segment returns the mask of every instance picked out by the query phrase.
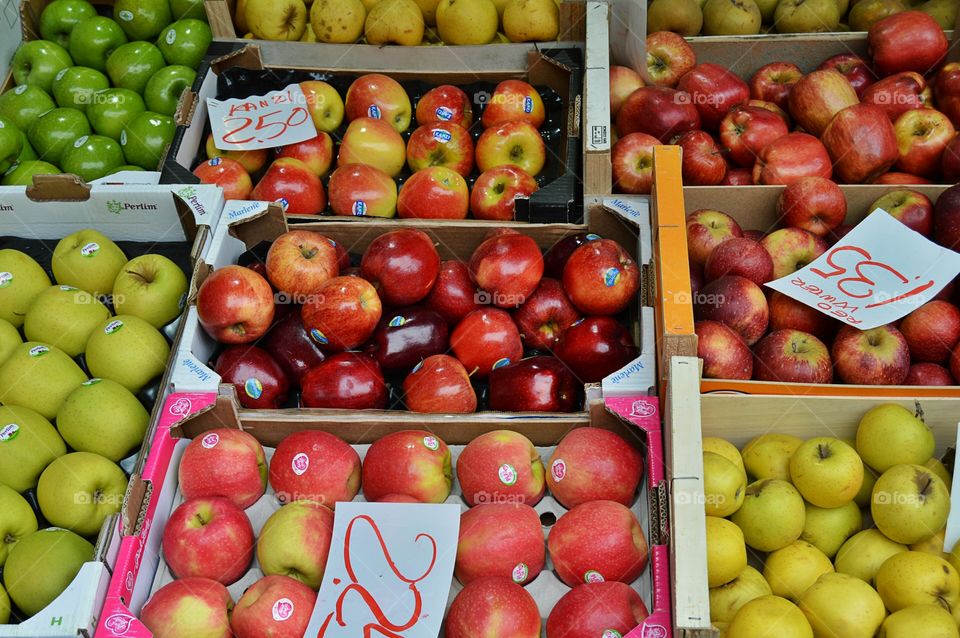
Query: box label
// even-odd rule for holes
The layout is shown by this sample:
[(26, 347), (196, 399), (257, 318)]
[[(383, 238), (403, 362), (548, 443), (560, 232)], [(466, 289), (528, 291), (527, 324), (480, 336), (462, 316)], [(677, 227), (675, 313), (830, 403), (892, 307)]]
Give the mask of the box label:
[(317, 131), (307, 107), (307, 98), (298, 84), (291, 84), (282, 90), (270, 92), (262, 96), (250, 96), (246, 98), (221, 100), (207, 98), (208, 112), (216, 148), (223, 150), (248, 150), (273, 148), (304, 141), (317, 136)]

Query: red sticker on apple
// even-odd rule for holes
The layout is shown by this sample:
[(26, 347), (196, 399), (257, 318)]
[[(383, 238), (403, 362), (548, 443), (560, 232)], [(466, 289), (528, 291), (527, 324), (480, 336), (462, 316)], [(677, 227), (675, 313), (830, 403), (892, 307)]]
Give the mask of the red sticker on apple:
[(274, 620), (280, 622), (286, 621), (293, 616), (294, 610), (294, 604), (289, 598), (281, 598), (275, 602), (272, 608), (272, 615)]
[(555, 481), (558, 482), (562, 481), (565, 477), (567, 469), (565, 463), (562, 459), (557, 459), (552, 463), (551, 468), (551, 473)]
[(211, 449), (215, 447), (219, 442), (220, 438), (217, 433), (210, 433), (202, 438), (201, 443), (202, 446), (207, 449)]
[(299, 476), (303, 475), (309, 469), (309, 458), (306, 454), (301, 452), (294, 456), (291, 463), (294, 473)]

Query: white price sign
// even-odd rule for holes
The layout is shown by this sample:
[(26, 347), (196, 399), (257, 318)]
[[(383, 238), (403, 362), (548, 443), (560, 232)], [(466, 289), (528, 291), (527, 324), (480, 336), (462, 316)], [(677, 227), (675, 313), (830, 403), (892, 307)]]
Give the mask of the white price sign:
[(436, 638), (440, 631), (452, 580), (459, 533), (460, 510), (459, 505), (399, 504), (340, 502), (336, 508), (332, 543), (322, 583), (306, 635), (321, 638), (356, 638), (360, 636), (389, 636), (393, 638)]
[(866, 330), (890, 323), (908, 314), (931, 299), (960, 272), (960, 254), (936, 244), (910, 229), (881, 209), (877, 209), (833, 247), (803, 269), (766, 285), (847, 324)]
[(291, 84), (282, 90), (270, 92), (262, 96), (250, 96), (246, 98), (221, 100), (207, 98), (208, 111), (215, 145), (219, 150), (251, 150), (278, 147), (311, 139), (317, 135), (317, 131), (307, 107), (306, 97), (298, 84)]

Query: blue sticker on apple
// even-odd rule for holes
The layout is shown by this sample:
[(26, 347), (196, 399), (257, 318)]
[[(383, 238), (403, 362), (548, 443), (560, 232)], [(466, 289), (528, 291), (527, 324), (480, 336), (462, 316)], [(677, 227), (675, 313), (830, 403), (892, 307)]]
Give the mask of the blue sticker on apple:
[(604, 274), (604, 282), (607, 287), (613, 287), (620, 281), (621, 275), (620, 269), (615, 268), (609, 268)]
[(401, 316), (395, 316), (388, 323), (389, 327), (400, 327), (405, 325), (406, 321), (405, 317)]
[(263, 392), (263, 387), (261, 382), (256, 378), (250, 378), (245, 381), (244, 388), (246, 394), (253, 399), (259, 399)]
[(218, 166), (222, 161), (220, 157), (216, 157), (209, 160), (209, 165), (212, 166)]
[(524, 97), (524, 113), (531, 113), (533, 110), (533, 99), (529, 96)]
[(320, 331), (316, 329), (312, 329), (310, 332), (311, 338), (316, 342), (321, 345), (328, 345), (329, 341), (324, 334)]
[(423, 365), (423, 360), (422, 360), (412, 369), (411, 374), (418, 372), (422, 367)]
[(433, 129), (433, 137), (437, 140), (441, 142), (449, 142), (452, 138), (451, 132), (440, 129)]
[(508, 358), (501, 358), (493, 364), (492, 369), (497, 369), (509, 365), (512, 361)]
[(594, 241), (602, 238), (600, 236), (596, 234), (590, 233), (585, 236), (586, 241)]
[(452, 110), (444, 106), (442, 106), (437, 108), (435, 112), (437, 116), (440, 120), (447, 121), (451, 120), (454, 114)]
[(366, 203), (362, 200), (358, 200), (353, 203), (352, 212), (354, 216), (365, 216), (366, 212)]
[(381, 119), (381, 111), (378, 106), (374, 104), (368, 107), (368, 113), (369, 117), (376, 119)]

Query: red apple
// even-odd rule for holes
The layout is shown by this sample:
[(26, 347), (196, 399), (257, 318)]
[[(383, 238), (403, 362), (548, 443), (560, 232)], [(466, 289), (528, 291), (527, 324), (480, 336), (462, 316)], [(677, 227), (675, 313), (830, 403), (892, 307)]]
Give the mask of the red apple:
[(768, 301), (770, 316), (769, 328), (771, 332), (790, 329), (811, 334), (824, 341), (828, 341), (837, 327), (837, 322), (827, 315), (813, 308), (777, 291), (771, 291)]
[(542, 499), (545, 489), (544, 466), (536, 449), (531, 441), (521, 434), (508, 430), (498, 430), (483, 434), (472, 440), (461, 452), (456, 465), (457, 479), (468, 507), (484, 503), (524, 503), (533, 507)]
[(688, 93), (664, 87), (651, 87), (640, 87), (630, 95), (620, 108), (616, 120), (616, 128), (619, 135), (625, 136), (635, 132), (646, 133), (666, 143), (674, 137), (688, 131), (700, 129), (700, 115)]
[(416, 106), (416, 118), (418, 125), (422, 126), (433, 122), (449, 122), (460, 125), (465, 128), (469, 128), (473, 122), (473, 114), (471, 101), (468, 95), (458, 87), (450, 85), (440, 85), (431, 89), (421, 97)]
[(890, 324), (863, 331), (848, 325), (841, 327), (833, 343), (832, 352), (836, 373), (842, 382), (852, 384), (879, 385), (902, 385), (909, 371), (910, 363), (910, 352), (906, 339), (894, 326)]
[(190, 441), (182, 456), (178, 470), (178, 478), (181, 491), (185, 499), (216, 496), (228, 498), (241, 509), (249, 508), (264, 494), (267, 483), (267, 466), (263, 448), (253, 436), (241, 430), (220, 427)]
[(788, 62), (773, 62), (763, 66), (755, 72), (750, 81), (750, 98), (766, 101), (775, 104), (782, 109), (788, 109), (788, 97), (792, 88), (803, 76), (801, 69), (795, 64)]
[(249, 175), (240, 163), (235, 160), (223, 157), (215, 157), (200, 164), (193, 172), (202, 183), (220, 186), (223, 190), (223, 196), (225, 200), (245, 200), (249, 198), (253, 186)]
[(750, 90), (747, 84), (735, 74), (719, 65), (711, 63), (700, 63), (681, 77), (677, 85), (679, 89), (689, 94), (700, 116), (703, 128), (707, 130), (716, 130), (726, 113), (735, 106), (744, 103), (750, 99)]
[(217, 359), (214, 369), (221, 378), (221, 383), (234, 385), (241, 406), (252, 409), (279, 409), (286, 401), (289, 389), (289, 383), (283, 370), (268, 352), (256, 346), (248, 345), (237, 345), (226, 348)]
[(350, 122), (342, 138), (337, 159), (337, 166), (356, 163), (372, 165), (392, 177), (397, 177), (406, 165), (406, 150), (403, 138), (390, 124), (381, 119), (362, 117)]
[(642, 529), (634, 514), (623, 504), (607, 500), (584, 502), (560, 517), (549, 533), (548, 540), (548, 551), (558, 577), (571, 588), (578, 584), (611, 581), (630, 583), (640, 575), (647, 564), (648, 548)]
[(835, 70), (827, 69), (813, 71), (802, 78), (795, 84), (789, 95), (789, 112), (798, 125), (812, 135), (821, 136), (834, 116), (842, 110), (859, 102), (856, 92), (844, 75)]
[(448, 345), (448, 325), (442, 316), (435, 311), (419, 307), (401, 309), (382, 317), (366, 349), (374, 358), (386, 374), (407, 374), (419, 363), (428, 357), (446, 352)]
[(902, 385), (927, 386), (952, 386), (957, 384), (950, 371), (941, 365), (933, 363), (918, 363), (910, 366), (908, 374)]
[(325, 356), (317, 344), (310, 336), (303, 323), (300, 307), (296, 307), (288, 315), (275, 324), (265, 338), (263, 345), (266, 350), (272, 353), (273, 357), (283, 370), (292, 386), (299, 386), (302, 377), (311, 369), (324, 361)]
[(573, 325), (564, 333), (554, 349), (554, 353), (582, 383), (596, 383), (631, 362), (637, 356), (638, 351), (628, 330), (613, 317), (589, 317)]
[(862, 96), (863, 103), (872, 104), (882, 109), (892, 122), (905, 112), (909, 110), (923, 107), (931, 102), (931, 91), (924, 78), (919, 73), (905, 72), (883, 78), (865, 89)]
[(528, 83), (521, 80), (504, 80), (498, 84), (488, 101), (481, 117), (481, 121), (484, 128), (494, 128), (510, 122), (516, 121), (527, 122), (535, 128), (539, 128), (545, 119), (545, 108), (541, 97), (537, 90)]
[(273, 291), (266, 279), (251, 269), (240, 266), (228, 265), (213, 272), (201, 284), (197, 297), (197, 311), (200, 324), (212, 338), (223, 343), (232, 344), (250, 343), (261, 337), (271, 326), (274, 316), (274, 302)]
[(654, 85), (674, 88), (681, 77), (696, 66), (696, 56), (691, 46), (681, 35), (668, 31), (659, 31), (646, 35), (646, 56), (647, 76)]
[(489, 381), (489, 405), (491, 410), (505, 412), (571, 412), (576, 408), (577, 392), (576, 382), (568, 368), (555, 357), (539, 355), (522, 359), (504, 366), (495, 368), (491, 373)]
[(278, 148), (277, 157), (290, 157), (301, 161), (318, 177), (325, 177), (330, 169), (333, 159), (333, 141), (329, 134), (321, 131), (314, 138)]
[(948, 361), (949, 371), (955, 380), (960, 379), (960, 348), (955, 348)]
[(456, 578), (465, 585), (484, 577), (497, 577), (511, 580), (519, 585), (525, 585), (535, 580), (544, 567), (546, 554), (539, 514), (529, 505), (508, 500), (498, 500), (476, 505), (461, 515), (455, 572)]
[(280, 503), (290, 503), (303, 500), (310, 501), (332, 508), (339, 502), (352, 500), (360, 490), (361, 468), (360, 459), (356, 451), (337, 436), (318, 430), (305, 430), (288, 435), (277, 446), (270, 463), (270, 482)]
[(643, 457), (636, 447), (614, 432), (596, 427), (583, 427), (574, 429), (560, 441), (547, 463), (547, 485), (551, 494), (564, 507), (570, 509), (591, 501), (613, 501), (628, 506), (633, 504), (644, 470)]
[(309, 371), (302, 379), (301, 403), (304, 407), (338, 409), (386, 409), (388, 404), (388, 391), (379, 364), (368, 355), (354, 352), (343, 352), (330, 357)]
[(697, 347), (697, 356), (703, 360), (702, 377), (709, 378), (750, 380), (753, 373), (753, 355), (738, 333), (726, 325), (717, 321), (699, 321), (695, 323), (695, 332), (698, 338)]
[(523, 342), (528, 348), (544, 350), (552, 349), (563, 333), (569, 326), (582, 318), (580, 313), (571, 303), (559, 281), (549, 278), (543, 278), (535, 292), (514, 313), (513, 317), (520, 331)]
[(399, 192), (397, 204), (397, 213), (400, 218), (463, 219), (467, 217), (470, 196), (467, 184), (463, 177), (455, 171), (444, 166), (429, 166), (411, 175), (404, 183)]
[(611, 65), (609, 71), (610, 101), (610, 110), (611, 118), (615, 119), (618, 112), (622, 104), (631, 93), (638, 88), (644, 86), (643, 80), (639, 74), (631, 68), (623, 66)]
[(960, 339), (960, 309), (947, 301), (933, 300), (916, 309), (904, 318), (900, 324), (899, 328), (909, 347), (911, 359), (914, 363), (926, 362), (937, 363), (944, 363)]
[(769, 312), (766, 299), (761, 288), (748, 279), (734, 275), (728, 275), (706, 284), (700, 292), (695, 307), (698, 316), (704, 319), (718, 321), (725, 324), (737, 332), (747, 345), (752, 346), (765, 334), (769, 320)]
[(468, 374), (462, 363), (453, 357), (443, 354), (428, 357), (418, 364), (403, 382), (404, 402), (409, 411), (423, 413), (473, 413), (477, 406), (477, 398)]
[(208, 578), (228, 586), (240, 579), (246, 572), (252, 560), (255, 540), (251, 524), (245, 513), (230, 500), (222, 497), (201, 497), (187, 500), (177, 507), (170, 516), (163, 531), (162, 544), (163, 556), (174, 575), (179, 578)]
[(855, 104), (837, 114), (822, 135), (822, 141), (834, 162), (834, 171), (839, 180), (849, 183), (862, 183), (869, 182), (888, 170), (898, 159), (898, 142), (896, 132), (888, 119), (880, 108), (870, 104)]
[(769, 144), (761, 150), (753, 170), (753, 183), (765, 185), (786, 185), (803, 177), (812, 176), (831, 177), (833, 169), (831, 160), (827, 150), (819, 139), (806, 133), (795, 132), (784, 136)]
[(624, 310), (634, 301), (640, 286), (640, 273), (639, 266), (617, 242), (607, 239), (597, 239), (581, 246), (572, 253), (565, 266), (562, 280), (564, 288), (574, 306), (586, 315), (614, 315)]
[(658, 139), (645, 133), (635, 132), (619, 138), (612, 148), (611, 157), (614, 187), (617, 192), (632, 194), (650, 194), (653, 183), (653, 149), (661, 143)]
[[(943, 177), (946, 181), (951, 183), (960, 181), (960, 136), (955, 136), (947, 145), (941, 158), (941, 170)], [(926, 180), (925, 183), (930, 183)]]
[(267, 277), (277, 289), (293, 297), (292, 301), (296, 303), (304, 303), (306, 297), (316, 292), (325, 282), (339, 274), (339, 257), (335, 245), (327, 236), (317, 232), (305, 230), (293, 230), (285, 233), (276, 238), (271, 245), (266, 260)]
[(352, 121), (362, 118), (382, 119), (401, 134), (409, 127), (412, 113), (412, 108), (405, 89), (395, 80), (380, 73), (361, 75), (351, 84), (346, 94), (344, 102), (346, 120)]
[(773, 262), (768, 252), (756, 241), (743, 237), (734, 237), (716, 247), (710, 254), (704, 267), (704, 277), (706, 281), (712, 281), (726, 275), (738, 275), (753, 281), (756, 285), (761, 285), (773, 279)]
[(443, 316), (448, 324), (456, 324), (468, 314), (481, 307), (478, 301), (479, 291), (471, 279), (468, 266), (459, 260), (442, 261), (436, 281), (425, 301), (426, 306)]
[(947, 115), (955, 127), (960, 125), (960, 62), (949, 62), (938, 71), (933, 84), (933, 90), (937, 109)]
[(397, 187), (394, 179), (375, 166), (363, 164), (345, 164), (340, 166), (331, 174), (328, 184), (331, 211), (336, 215), (353, 216), (392, 217), (396, 214), (397, 200)]
[(701, 268), (713, 250), (722, 243), (733, 238), (742, 236), (742, 231), (738, 223), (726, 213), (717, 210), (707, 209), (701, 209), (689, 214), (686, 218), (686, 230), (689, 255), (691, 262)]
[[(533, 598), (524, 588), (507, 578), (487, 577), (470, 583), (456, 597), (450, 607), (444, 626), (445, 638), (474, 638), (480, 636), (501, 636), (508, 635), (512, 638), (540, 638), (542, 621), (537, 605)], [(509, 634), (504, 634), (504, 628), (508, 628)]]
[(468, 265), (471, 277), (478, 287), (487, 293), (490, 298), (487, 302), (499, 307), (513, 308), (523, 304), (537, 288), (543, 275), (544, 261), (539, 247), (532, 238), (517, 232), (490, 235), (473, 251)]
[[(201, 635), (211, 638), (233, 638), (229, 616), (233, 602), (227, 589), (219, 582), (205, 578), (182, 578), (169, 583), (157, 590), (144, 605), (139, 617), (144, 626), (155, 636), (168, 634), (173, 638), (180, 636)], [(173, 633), (178, 627), (183, 631), (179, 634)], [(188, 617), (185, 617), (184, 609), (189, 609)], [(188, 622), (188, 629), (182, 626)]]
[(592, 233), (578, 233), (569, 235), (558, 241), (545, 252), (544, 257), (544, 276), (554, 279), (561, 280), (564, 268), (571, 254), (580, 246), (585, 243), (598, 239), (600, 236)]
[(940, 245), (956, 251), (960, 246), (960, 186), (954, 185), (942, 192), (936, 202), (934, 210), (934, 223), (933, 238)]
[(787, 125), (789, 128), (791, 125), (791, 119), (788, 113), (783, 108), (772, 102), (761, 100), (752, 99), (746, 102), (746, 106), (756, 107), (765, 109), (778, 115)]
[(411, 171), (416, 172), (431, 166), (443, 166), (453, 170), (465, 177), (469, 176), (473, 168), (474, 146), (469, 132), (462, 126), (448, 122), (433, 122), (419, 127), (412, 133), (407, 144), (407, 161)]
[(208, 158), (211, 159), (219, 157), (230, 159), (236, 161), (241, 164), (248, 174), (253, 175), (262, 169), (266, 164), (269, 158), (269, 149), (257, 149), (241, 151), (224, 151), (216, 148), (213, 134), (211, 132), (206, 139), (205, 146), (205, 150)]
[(727, 172), (727, 164), (723, 153), (717, 145), (716, 141), (707, 133), (703, 131), (688, 131), (677, 138), (674, 143), (681, 147), (682, 161), (682, 178), (685, 185), (697, 185), (708, 186), (722, 183)]
[(516, 198), (528, 198), (538, 190), (538, 184), (534, 178), (517, 167), (507, 165), (493, 168), (482, 173), (476, 180), (470, 193), (470, 211), (475, 218), (488, 220), (511, 221), (515, 219)]
[(868, 47), (876, 68), (880, 74), (885, 75), (906, 71), (929, 72), (941, 63), (948, 50), (948, 41), (939, 23), (931, 16), (920, 11), (905, 11), (883, 18), (871, 26), (868, 33)]
[(311, 171), (309, 167), (300, 160), (290, 157), (275, 159), (250, 194), (250, 199), (279, 203), (287, 214), (318, 215), (326, 206), (326, 197), (323, 186), (318, 176)]
[(614, 581), (608, 582), (584, 583), (567, 592), (554, 606), (547, 619), (546, 628), (548, 636), (600, 636), (626, 636), (639, 627), (649, 614), (644, 602), (632, 587), (623, 583)]
[(476, 142), (475, 155), (476, 165), (481, 172), (500, 166), (509, 165), (516, 166), (534, 177), (541, 172), (546, 162), (546, 148), (543, 138), (534, 126), (524, 121), (514, 121), (487, 128)]
[(473, 311), (457, 324), (450, 336), (451, 347), (456, 358), (460, 360), (470, 375), (482, 379), (487, 378), (495, 366), (502, 365), (519, 360), (523, 354), (523, 348), (518, 330), (508, 313), (498, 308), (489, 308)]
[(733, 185), (737, 186), (742, 185), (753, 185), (753, 170), (744, 168), (735, 168), (729, 167), (720, 185)]
[(317, 594), (307, 585), (286, 575), (269, 575), (262, 578), (245, 590), (232, 612), (230, 624), (236, 638), (261, 638), (267, 636), (274, 638), (300, 638), (306, 633), (316, 600)]
[(933, 226), (933, 204), (927, 196), (916, 191), (905, 189), (889, 191), (876, 200), (866, 209), (870, 213), (878, 208), (882, 209), (911, 229), (927, 237), (931, 234)]
[(940, 170), (942, 156), (948, 144), (955, 136), (954, 127), (947, 116), (936, 110), (929, 108), (921, 108), (907, 111), (896, 120), (894, 127), (898, 145), (899, 155), (896, 165), (900, 170), (916, 175), (931, 176)]
[(773, 261), (774, 267), (773, 277), (777, 279), (787, 276), (803, 268), (825, 252), (828, 246), (822, 238), (806, 230), (798, 228), (783, 228), (775, 231), (764, 237), (760, 244), (768, 251)]
[(386, 495), (407, 495), (423, 503), (443, 503), (450, 494), (452, 481), (451, 454), (445, 443), (430, 432), (415, 430), (405, 430), (386, 435), (373, 443), (367, 452), (362, 469), (364, 495), (367, 501), (377, 501)]
[(372, 334), (381, 316), (382, 306), (376, 290), (368, 281), (359, 277), (351, 276), (340, 276), (329, 280), (323, 284), (302, 308), (303, 323), (313, 339), (325, 349), (340, 351), (355, 348), (365, 342)]
[(375, 286), (384, 304), (388, 306), (405, 306), (413, 304), (425, 298), (433, 286), (439, 271), (440, 259), (432, 240), (425, 232), (414, 229), (401, 229), (384, 233), (372, 241), (364, 253), (361, 262), (361, 275)]
[(750, 239), (759, 243), (766, 236), (766, 232), (755, 229), (742, 230), (744, 238)]
[[(905, 173), (892, 171), (881, 175), (871, 183), (876, 184), (911, 185), (915, 185), (932, 184), (931, 180), (929, 179)], [(946, 150), (943, 157), (946, 161)]]
[(860, 98), (864, 91), (877, 80), (877, 76), (867, 63), (859, 56), (852, 53), (834, 55), (825, 61), (817, 68), (822, 70), (831, 69), (841, 73), (850, 83)]
[(755, 164), (757, 156), (764, 147), (789, 133), (787, 125), (781, 117), (769, 110), (758, 107), (742, 105), (733, 108), (725, 115), (720, 124), (720, 142), (729, 152), (730, 159), (740, 166), (751, 167)]
[(777, 210), (778, 218), (786, 225), (803, 229), (821, 237), (829, 234), (845, 220), (847, 211), (846, 197), (838, 185), (831, 180), (821, 177), (806, 177), (787, 185), (778, 197)]
[(827, 346), (814, 335), (796, 330), (785, 329), (772, 332), (761, 340), (755, 347), (756, 362), (754, 366), (754, 378), (761, 381), (773, 381), (785, 383), (831, 383), (833, 378), (832, 361)]
[(418, 499), (402, 494), (391, 494), (380, 498), (375, 502), (382, 503), (419, 503)]

